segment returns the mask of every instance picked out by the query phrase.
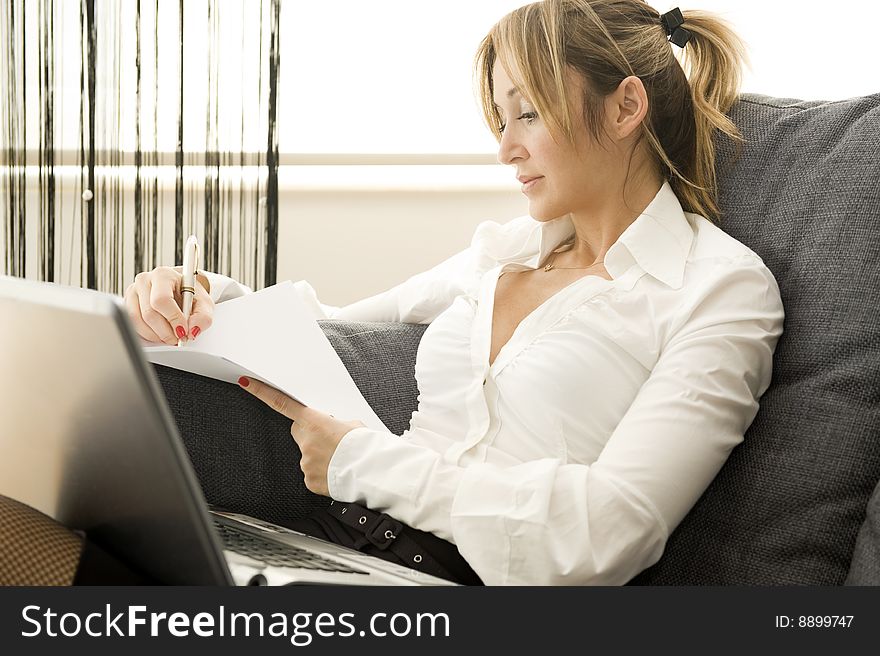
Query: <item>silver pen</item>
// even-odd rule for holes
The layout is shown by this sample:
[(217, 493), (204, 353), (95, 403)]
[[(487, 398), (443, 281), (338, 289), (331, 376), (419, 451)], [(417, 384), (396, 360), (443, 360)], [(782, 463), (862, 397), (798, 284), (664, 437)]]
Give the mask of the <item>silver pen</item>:
[[(184, 249), (182, 273), (183, 277), (181, 290), (184, 320), (187, 324), (188, 329), (188, 320), (191, 314), (195, 290), (196, 272), (198, 264), (198, 257), (199, 247), (197, 237), (191, 234), (186, 243)], [(186, 344), (189, 340), (187, 335), (183, 339), (179, 339), (178, 346)]]

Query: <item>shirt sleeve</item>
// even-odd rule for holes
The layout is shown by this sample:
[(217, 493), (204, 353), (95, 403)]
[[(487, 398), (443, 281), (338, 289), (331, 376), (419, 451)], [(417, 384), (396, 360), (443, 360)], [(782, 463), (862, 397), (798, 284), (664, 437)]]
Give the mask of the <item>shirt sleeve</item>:
[(378, 321), (428, 324), (450, 306), (455, 298), (463, 293), (476, 294), (481, 274), (498, 264), (515, 260), (537, 250), (541, 224), (526, 215), (505, 222), (485, 221), (478, 225), (468, 247), (426, 271), (415, 275), (387, 291), (340, 308), (332, 308), (325, 318), (355, 321)]
[(403, 282), (383, 292), (342, 307), (331, 306), (320, 303), (314, 290), (306, 281), (295, 282), (300, 296), (315, 313), (316, 318), (371, 322), (386, 322), (429, 323), (447, 308), (457, 296), (470, 288), (476, 275), (475, 260), (472, 247), (468, 247), (445, 260), (428, 270), (412, 276)]
[(706, 489), (754, 419), (760, 397), (770, 384), (773, 353), (783, 325), (783, 309), (776, 281), (760, 261), (715, 272), (714, 278), (680, 312), (654, 368), (594, 464), (567, 464), (557, 459), (543, 459), (505, 467), (482, 463), (464, 468), (444, 461), (442, 454), (387, 433), (366, 428), (354, 429), (343, 438), (329, 465), (328, 482), (332, 498), (347, 502), (359, 502), (455, 543), (466, 560), (486, 584), (562, 584), (621, 585), (660, 559), (670, 534)]
[(219, 303), (243, 296), (253, 291), (250, 287), (231, 278), (221, 274), (200, 270), (199, 273), (205, 276), (208, 280), (210, 287), (209, 293), (212, 299), (215, 303)]

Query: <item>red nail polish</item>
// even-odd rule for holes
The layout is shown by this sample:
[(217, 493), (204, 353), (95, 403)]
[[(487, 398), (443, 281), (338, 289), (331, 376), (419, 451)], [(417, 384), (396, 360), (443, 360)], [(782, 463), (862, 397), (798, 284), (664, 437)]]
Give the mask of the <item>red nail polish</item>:
[(240, 386), (244, 387), (248, 387), (249, 383), (249, 381), (246, 377), (242, 376), (243, 377), (240, 377), (238, 381)]
[(184, 339), (186, 336), (186, 330), (183, 326), (179, 325), (176, 328), (176, 333), (179, 339)]
[(196, 326), (191, 329), (191, 336), (194, 340), (197, 337), (200, 332), (200, 327)]

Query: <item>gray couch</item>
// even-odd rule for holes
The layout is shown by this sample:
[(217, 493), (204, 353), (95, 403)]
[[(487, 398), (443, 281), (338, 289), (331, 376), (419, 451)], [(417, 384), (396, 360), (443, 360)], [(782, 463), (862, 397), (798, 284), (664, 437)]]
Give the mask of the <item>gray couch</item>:
[[(722, 228), (757, 252), (777, 277), (786, 309), (785, 331), (775, 353), (773, 382), (745, 439), (671, 537), (661, 560), (634, 578), (632, 584), (687, 585), (880, 584), (880, 323), (877, 312), (880, 292), (880, 100), (880, 94), (837, 102), (806, 102), (745, 94), (730, 113), (747, 140), (740, 159), (733, 159), (730, 144), (719, 143), (720, 204), (724, 212)], [(290, 422), (235, 386), (156, 367), (208, 501), (282, 523), (325, 503), (304, 489), (297, 462), (298, 453), (289, 433)], [(403, 432), (416, 405), (413, 364), (423, 325), (323, 322), (322, 326), (368, 400), (392, 431)]]

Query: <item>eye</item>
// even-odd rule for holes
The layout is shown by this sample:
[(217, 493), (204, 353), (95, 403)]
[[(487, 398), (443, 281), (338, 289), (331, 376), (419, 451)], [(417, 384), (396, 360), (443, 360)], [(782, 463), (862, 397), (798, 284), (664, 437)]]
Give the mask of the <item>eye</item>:
[(532, 124), (537, 118), (537, 113), (533, 111), (531, 112), (526, 112), (519, 116), (517, 120), (526, 120), (527, 124)]
[[(527, 124), (531, 125), (537, 118), (537, 113), (532, 111), (533, 112), (525, 112), (519, 116), (518, 116), (516, 120), (525, 120)], [(504, 132), (506, 126), (505, 124), (501, 124), (499, 129), (500, 133)]]

